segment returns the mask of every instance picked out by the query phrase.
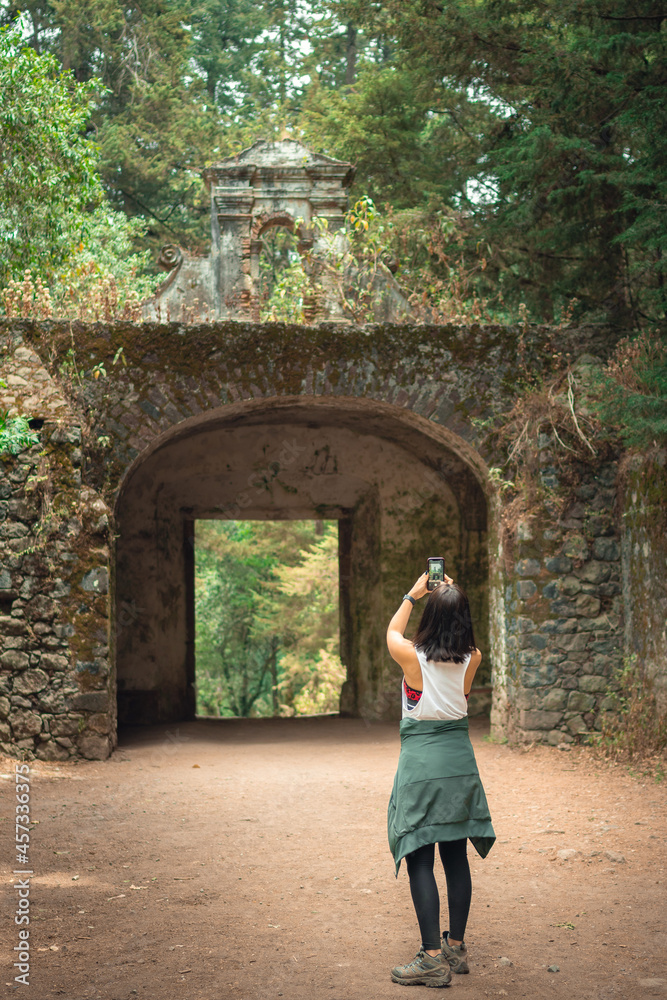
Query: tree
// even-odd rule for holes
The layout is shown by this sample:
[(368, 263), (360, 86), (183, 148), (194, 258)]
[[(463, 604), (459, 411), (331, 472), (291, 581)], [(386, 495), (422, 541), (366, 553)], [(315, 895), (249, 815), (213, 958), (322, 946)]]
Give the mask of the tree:
[(49, 278), (72, 254), (80, 239), (88, 206), (101, 203), (103, 194), (97, 169), (97, 150), (84, 136), (93, 98), (100, 93), (98, 82), (77, 84), (69, 73), (63, 73), (56, 59), (49, 54), (39, 55), (22, 43), (20, 26), (0, 29), (0, 165), (0, 286), (30, 267)]
[(344, 672), (336, 650), (338, 639), (337, 534), (335, 527), (317, 522), (246, 522), (214, 521), (197, 523), (196, 570), (196, 662), (198, 711), (203, 714), (248, 716), (336, 710)]
[[(482, 295), (502, 294), (514, 307), (524, 301), (536, 318), (550, 321), (562, 314), (571, 299), (578, 299), (577, 315), (621, 325), (664, 317), (666, 302), (664, 276), (666, 197), (665, 85), (667, 78), (662, 8), (652, 0), (642, 0), (630, 10), (619, 0), (570, 0), (557, 6), (529, 0), (513, 4), (466, 0), (388, 0), (383, 4), (346, 0), (338, 6), (339, 17), (354, 19), (370, 36), (391, 38), (395, 52), (384, 71), (360, 73), (357, 91), (339, 95), (328, 115), (346, 123), (345, 135), (370, 132), (376, 162), (394, 163), (397, 147), (395, 130), (383, 131), (387, 73), (399, 83), (407, 76), (416, 113), (413, 143), (406, 131), (404, 157), (416, 167), (409, 191), (416, 191), (437, 162), (443, 181), (435, 188), (452, 208), (463, 209), (474, 222), (467, 252), (473, 256), (481, 239), (493, 249), (479, 284)], [(382, 119), (369, 123), (363, 111), (376, 101)], [(421, 148), (429, 152), (422, 160), (416, 153)]]

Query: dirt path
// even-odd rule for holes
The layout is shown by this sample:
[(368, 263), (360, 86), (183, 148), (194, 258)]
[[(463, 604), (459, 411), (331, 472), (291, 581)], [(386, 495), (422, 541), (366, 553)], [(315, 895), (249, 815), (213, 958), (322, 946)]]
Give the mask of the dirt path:
[[(32, 768), (31, 896), (31, 987), (25, 995), (40, 1000), (64, 996), (69, 1000), (219, 1000), (223, 998), (306, 1000), (401, 1000), (405, 988), (389, 981), (389, 967), (412, 959), (420, 941), (404, 866), (397, 882), (386, 841), (386, 808), (399, 750), (398, 726), (329, 719), (201, 722), (127, 732), (111, 760), (70, 765), (35, 763)], [(633, 778), (622, 768), (597, 765), (585, 752), (539, 747), (526, 752), (485, 741), (483, 728), (476, 726), (472, 736), (499, 840), (484, 862), (470, 848), (474, 900), (467, 935), (472, 975), (456, 977), (448, 995), (563, 999), (667, 997), (665, 910), (666, 784)], [(3, 871), (5, 887), (13, 884), (13, 760), (1, 760)], [(13, 922), (16, 891), (9, 888), (4, 909), (1, 989), (6, 996), (22, 995), (11, 967), (18, 931)], [(578, 852), (571, 860), (557, 857), (564, 848)]]

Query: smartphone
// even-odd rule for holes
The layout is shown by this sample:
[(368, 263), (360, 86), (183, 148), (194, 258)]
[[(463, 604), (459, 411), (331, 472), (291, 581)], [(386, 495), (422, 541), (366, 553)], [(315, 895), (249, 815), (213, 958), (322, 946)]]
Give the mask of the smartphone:
[(427, 591), (433, 591), (439, 584), (444, 583), (445, 571), (445, 562), (443, 557), (429, 557), (427, 563), (428, 580), (427, 581)]

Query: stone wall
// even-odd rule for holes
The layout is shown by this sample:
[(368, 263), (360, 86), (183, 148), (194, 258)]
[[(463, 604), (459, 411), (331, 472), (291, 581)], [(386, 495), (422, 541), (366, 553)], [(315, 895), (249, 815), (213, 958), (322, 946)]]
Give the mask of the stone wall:
[[(188, 624), (187, 533), (198, 516), (338, 516), (350, 573), (340, 575), (349, 613), (342, 624), (350, 674), (342, 706), (352, 713), (396, 712), (393, 682), (379, 624), (366, 634), (357, 614), (367, 596), (367, 621), (387, 621), (412, 574), (435, 543), (469, 586), (478, 621), (490, 606), (490, 640), (484, 663), (493, 663), (493, 729), (514, 739), (570, 740), (599, 724), (623, 641), (619, 530), (612, 514), (616, 469), (612, 462), (584, 475), (575, 501), (565, 515), (536, 517), (521, 526), (512, 552), (502, 549), (498, 504), (488, 469), (503, 459), (485, 446), (478, 419), (510, 409), (521, 389), (514, 380), (520, 329), (497, 327), (299, 327), (231, 323), (197, 327), (118, 324), (114, 326), (18, 322), (0, 325), (4, 405), (42, 421), (42, 445), (0, 465), (0, 603), (2, 610), (0, 672), (3, 745), (44, 756), (106, 756), (116, 741), (116, 663), (122, 664), (122, 695), (129, 704), (139, 676), (144, 707), (159, 702), (161, 689), (179, 692), (165, 715), (191, 711)], [(558, 331), (559, 343), (575, 357), (612, 349), (607, 330)], [(540, 370), (554, 333), (544, 328), (532, 330), (526, 363)], [(160, 636), (170, 622), (154, 603), (160, 587), (183, 627), (166, 647)], [(282, 460), (282, 440), (297, 441), (299, 461)], [(543, 475), (554, 478), (545, 441)], [(372, 539), (360, 528), (370, 521), (376, 527)], [(111, 547), (110, 522), (121, 534)], [(199, 448), (197, 469), (188, 465)]]
[(635, 657), (639, 668), (652, 686), (660, 716), (667, 714), (667, 451), (654, 449), (648, 457), (634, 456), (623, 470), (622, 580), (625, 610), (624, 651), (626, 657)]
[(496, 657), (492, 719), (499, 732), (521, 741), (546, 740), (552, 744), (567, 743), (601, 726), (601, 713), (613, 709), (614, 672), (622, 657), (623, 633), (623, 602), (621, 592), (620, 534), (615, 515), (617, 462), (605, 462), (594, 473), (584, 468), (575, 499), (561, 518), (535, 517), (519, 524), (512, 552), (502, 554), (512, 565), (502, 573), (502, 599), (498, 594), (494, 612), (495, 628), (503, 633), (503, 655)]
[(8, 386), (2, 402), (13, 413), (31, 412), (37, 419), (42, 443), (17, 456), (0, 456), (0, 748), (10, 753), (17, 748), (46, 761), (81, 756), (98, 759), (107, 757), (116, 740), (115, 687), (108, 649), (108, 508), (95, 491), (81, 483), (82, 431), (69, 405), (37, 354), (24, 344), (21, 337), (1, 332), (2, 375)]

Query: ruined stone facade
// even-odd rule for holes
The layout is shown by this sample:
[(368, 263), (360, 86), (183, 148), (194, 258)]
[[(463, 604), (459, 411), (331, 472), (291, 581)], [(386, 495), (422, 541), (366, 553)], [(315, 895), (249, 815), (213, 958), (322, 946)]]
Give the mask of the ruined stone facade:
[[(341, 653), (349, 671), (340, 709), (370, 719), (397, 717), (400, 670), (387, 654), (384, 636), (387, 621), (429, 554), (445, 554), (449, 569), (470, 595), (489, 684), (493, 687), (493, 730), (514, 739), (566, 742), (600, 725), (623, 651), (625, 606), (622, 590), (623, 519), (614, 514), (617, 466), (610, 460), (585, 473), (566, 515), (521, 524), (512, 552), (502, 548), (496, 488), (489, 470), (503, 459), (488, 444), (479, 420), (510, 408), (520, 392), (514, 380), (519, 329), (496, 327), (298, 327), (231, 323), (202, 326), (34, 324), (18, 320), (0, 327), (4, 405), (42, 421), (40, 446), (0, 461), (0, 742), (47, 759), (71, 756), (106, 757), (115, 742), (117, 709), (128, 723), (188, 719), (194, 712), (193, 534), (198, 518), (336, 518), (340, 525)], [(613, 345), (606, 330), (590, 329), (558, 332), (573, 357), (605, 354)], [(527, 363), (539, 370), (552, 331), (532, 330)], [(546, 437), (541, 475), (554, 477)], [(71, 344), (75, 343), (76, 372), (66, 368)], [(108, 376), (93, 377), (100, 363)]]
[[(350, 163), (313, 152), (293, 139), (274, 141), (259, 140), (249, 148), (202, 171), (211, 204), (211, 251), (207, 257), (193, 255), (173, 244), (163, 248), (158, 264), (169, 275), (143, 309), (145, 320), (193, 322), (233, 319), (260, 321), (259, 281), (262, 234), (272, 227), (283, 227), (298, 235), (297, 245), (315, 289), (303, 304), (307, 322), (329, 321), (346, 322), (346, 313), (329, 274), (317, 263), (327, 252), (327, 235), (341, 231), (348, 206), (347, 190), (355, 171)], [(372, 284), (376, 319), (395, 322), (411, 314), (408, 304), (389, 271), (374, 276)], [(326, 233), (313, 224), (314, 218), (326, 225)]]

